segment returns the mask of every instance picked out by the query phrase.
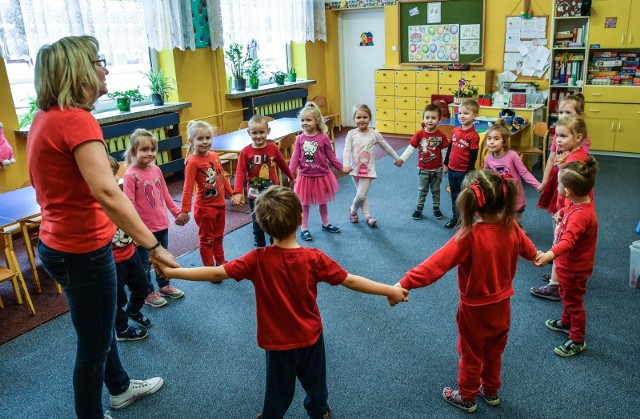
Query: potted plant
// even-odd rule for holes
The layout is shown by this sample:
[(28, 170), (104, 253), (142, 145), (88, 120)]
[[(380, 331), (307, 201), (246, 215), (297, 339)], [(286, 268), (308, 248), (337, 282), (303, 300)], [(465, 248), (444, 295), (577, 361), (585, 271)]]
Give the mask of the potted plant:
[(123, 91), (118, 91), (106, 94), (110, 98), (115, 98), (118, 109), (122, 112), (126, 112), (130, 111), (131, 106), (131, 102), (140, 102), (144, 100), (144, 98), (140, 92), (138, 86), (134, 89)]
[(465, 98), (477, 98), (479, 90), (476, 86), (472, 86), (469, 80), (461, 79), (459, 81), (459, 86), (457, 90), (452, 91), (454, 98), (454, 103), (460, 104), (464, 97)]
[(259, 81), (260, 75), (264, 75), (263, 66), (259, 59), (256, 59), (251, 61), (251, 62), (245, 71), (245, 75), (246, 75), (249, 81), (249, 85), (251, 89), (258, 89), (259, 85)]
[(156, 71), (152, 69), (147, 73), (143, 73), (149, 82), (148, 86), (151, 91), (151, 98), (154, 105), (159, 106), (163, 105), (165, 100), (167, 100), (171, 93), (175, 91), (175, 80), (167, 76), (160, 70)]
[(19, 121), (19, 127), (22, 128), (27, 126), (31, 124), (35, 116), (39, 110), (36, 103), (36, 98), (29, 97), (29, 108), (28, 112), (21, 117)]
[(273, 80), (276, 84), (280, 85), (284, 85), (285, 80), (287, 76), (287, 73), (277, 70), (273, 72), (271, 77), (270, 80)]
[(290, 82), (296, 82), (297, 78), (297, 76), (296, 71), (294, 67), (291, 67), (288, 72), (287, 75), (287, 80)]
[(243, 53), (243, 47), (239, 44), (235, 43), (230, 45), (228, 49), (224, 53), (226, 64), (234, 80), (234, 90), (239, 91), (244, 91), (246, 88), (246, 79), (244, 78), (247, 68), (247, 64), (254, 60)]

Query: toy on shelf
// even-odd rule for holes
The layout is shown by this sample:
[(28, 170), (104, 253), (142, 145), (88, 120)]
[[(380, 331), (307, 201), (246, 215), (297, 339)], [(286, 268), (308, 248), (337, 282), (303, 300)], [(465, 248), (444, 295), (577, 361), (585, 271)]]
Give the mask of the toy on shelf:
[(14, 157), (13, 150), (9, 143), (4, 135), (2, 123), (0, 121), (0, 168), (4, 169), (7, 166), (15, 163), (16, 161)]

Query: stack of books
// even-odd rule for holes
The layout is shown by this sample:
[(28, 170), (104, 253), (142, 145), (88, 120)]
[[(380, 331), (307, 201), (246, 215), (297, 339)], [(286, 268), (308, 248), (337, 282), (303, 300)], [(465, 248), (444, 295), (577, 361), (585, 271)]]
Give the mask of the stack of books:
[(586, 31), (586, 24), (578, 27), (574, 27), (573, 30), (561, 31), (555, 33), (554, 40), (554, 48), (579, 48), (584, 47), (585, 43)]
[(583, 79), (583, 68), (585, 56), (584, 53), (569, 53), (565, 52), (554, 56), (554, 69), (552, 83), (555, 84), (564, 84), (575, 85), (576, 82)]
[(640, 62), (639, 52), (598, 51), (593, 53), (589, 62), (587, 84), (600, 85), (635, 85), (640, 86), (640, 72), (638, 69)]

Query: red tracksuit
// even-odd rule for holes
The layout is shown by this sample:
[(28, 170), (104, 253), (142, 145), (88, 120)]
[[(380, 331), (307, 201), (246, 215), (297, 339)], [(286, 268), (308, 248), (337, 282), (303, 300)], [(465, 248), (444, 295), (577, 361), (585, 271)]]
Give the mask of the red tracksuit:
[(594, 203), (590, 202), (585, 204), (571, 205), (561, 210), (563, 216), (556, 233), (556, 243), (551, 250), (556, 257), (554, 262), (559, 280), (559, 292), (563, 302), (563, 309), (561, 321), (565, 327), (570, 327), (569, 339), (577, 343), (583, 343), (585, 338), (586, 314), (583, 303), (584, 295), (586, 291), (586, 283), (593, 271), (597, 238), (597, 220)]
[(497, 224), (478, 222), (472, 226), (470, 234), (463, 239), (457, 234), (440, 249), (418, 266), (410, 270), (400, 282), (404, 288), (411, 289), (426, 286), (436, 281), (452, 268), (458, 265), (458, 283), (460, 294), (460, 300), (457, 316), (459, 338), (458, 349), (460, 355), (458, 383), (461, 397), (472, 402), (476, 398), (480, 385), (484, 386), (485, 394), (491, 396), (496, 395), (501, 384), (500, 374), (502, 354), (506, 345), (510, 323), (510, 298), (514, 293), (512, 282), (516, 272), (518, 255), (532, 261), (536, 255), (536, 247), (514, 221), (513, 228), (509, 230)]

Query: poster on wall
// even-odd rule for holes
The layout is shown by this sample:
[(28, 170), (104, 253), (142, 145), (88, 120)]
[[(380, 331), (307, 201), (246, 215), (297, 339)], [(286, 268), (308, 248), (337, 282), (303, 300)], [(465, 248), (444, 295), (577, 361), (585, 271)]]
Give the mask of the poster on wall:
[(459, 47), (459, 24), (441, 24), (439, 25), (428, 25), (408, 26), (409, 52), (409, 61), (414, 62), (437, 61), (458, 61), (460, 52)]

